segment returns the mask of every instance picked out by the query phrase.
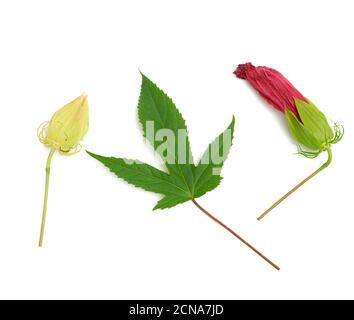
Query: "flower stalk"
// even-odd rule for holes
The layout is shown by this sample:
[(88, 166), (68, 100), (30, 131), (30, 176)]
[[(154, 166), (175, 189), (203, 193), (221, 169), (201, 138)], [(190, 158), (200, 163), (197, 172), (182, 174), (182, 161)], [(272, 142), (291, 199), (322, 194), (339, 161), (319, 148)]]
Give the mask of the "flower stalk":
[(47, 159), (46, 166), (45, 188), (44, 199), (43, 207), (42, 220), (40, 234), (39, 243), (39, 247), (42, 247), (43, 243), (46, 220), (47, 206), (48, 201), (49, 185), (50, 179), (51, 161), (56, 150), (53, 146), (50, 150), (50, 151), (49, 155)]
[(332, 161), (332, 152), (330, 147), (328, 147), (327, 152), (328, 156), (328, 160), (320, 167), (310, 175), (298, 184), (278, 200), (261, 215), (256, 220), (260, 221), (269, 213), (285, 200), (287, 198), (291, 195), (307, 182), (310, 180), (322, 171), (329, 166)]

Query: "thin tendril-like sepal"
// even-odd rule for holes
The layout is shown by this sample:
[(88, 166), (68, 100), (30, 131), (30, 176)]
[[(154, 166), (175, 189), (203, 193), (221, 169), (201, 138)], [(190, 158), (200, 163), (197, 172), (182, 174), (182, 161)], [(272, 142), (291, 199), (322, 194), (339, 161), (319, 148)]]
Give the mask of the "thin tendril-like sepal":
[(77, 145), (72, 148), (68, 150), (64, 150), (60, 149), (58, 150), (61, 155), (71, 156), (72, 155), (79, 153), (82, 149), (82, 148), (81, 144), (79, 144)]
[(46, 133), (49, 125), (49, 121), (44, 121), (46, 122), (41, 123), (37, 130), (37, 136), (39, 140), (42, 144), (48, 145), (48, 142), (46, 140)]
[(298, 152), (295, 154), (301, 155), (307, 158), (313, 159), (319, 156), (319, 155), (323, 152), (319, 150), (317, 151), (311, 152), (313, 151), (309, 151), (302, 149), (300, 145), (298, 145), (297, 148), (298, 148)]
[(316, 151), (311, 151), (305, 150), (299, 145), (297, 146), (298, 150), (297, 154), (301, 155), (307, 158), (313, 159), (318, 157), (323, 151), (327, 151), (329, 147), (331, 144), (335, 144), (342, 140), (345, 131), (343, 126), (337, 123), (334, 123), (333, 130), (334, 134), (333, 138), (328, 141), (325, 145), (325, 147), (320, 150)]
[(334, 137), (328, 142), (331, 144), (335, 144), (342, 140), (345, 131), (343, 126), (337, 123), (334, 123), (333, 132), (334, 130)]
[(40, 142), (45, 145), (47, 146), (51, 146), (56, 149), (57, 149), (60, 154), (63, 155), (70, 156), (79, 153), (82, 149), (82, 148), (81, 144), (78, 144), (71, 148), (67, 150), (63, 150), (58, 144), (53, 141), (49, 140), (47, 137), (47, 132), (50, 122), (46, 121), (47, 122), (44, 122), (38, 127), (37, 132), (37, 136)]

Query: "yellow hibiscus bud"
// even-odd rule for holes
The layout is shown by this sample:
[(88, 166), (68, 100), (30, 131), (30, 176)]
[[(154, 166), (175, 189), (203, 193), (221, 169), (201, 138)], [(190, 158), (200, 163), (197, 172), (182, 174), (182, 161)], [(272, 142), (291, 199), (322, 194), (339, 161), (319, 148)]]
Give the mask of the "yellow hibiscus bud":
[(83, 94), (57, 111), (49, 122), (44, 122), (38, 129), (38, 136), (40, 141), (44, 144), (52, 147), (59, 151), (61, 154), (70, 155), (74, 154), (80, 151), (81, 147), (80, 143), (87, 132), (89, 124), (88, 117), (88, 103), (86, 94)]
[(86, 94), (83, 94), (60, 109), (55, 113), (49, 122), (45, 122), (41, 124), (37, 131), (38, 137), (41, 143), (50, 147), (50, 151), (46, 165), (46, 171), (45, 190), (41, 228), (39, 246), (42, 246), (43, 242), (44, 232), (46, 220), (47, 205), (50, 171), (50, 167), (52, 158), (56, 150), (65, 155), (72, 155), (78, 153), (81, 149), (80, 143), (87, 132), (89, 124), (88, 117), (88, 103)]

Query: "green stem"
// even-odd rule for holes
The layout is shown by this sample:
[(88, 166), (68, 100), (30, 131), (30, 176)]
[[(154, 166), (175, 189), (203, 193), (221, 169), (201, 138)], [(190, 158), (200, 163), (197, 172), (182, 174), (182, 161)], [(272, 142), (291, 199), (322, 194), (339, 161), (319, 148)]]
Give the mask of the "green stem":
[(42, 219), (40, 235), (39, 243), (39, 247), (42, 247), (43, 243), (44, 234), (46, 219), (47, 205), (48, 197), (49, 185), (50, 173), (50, 169), (51, 161), (56, 149), (55, 148), (51, 148), (46, 164), (46, 170), (45, 187), (45, 191), (43, 209)]
[(256, 219), (259, 221), (262, 219), (271, 211), (287, 198), (302, 186), (307, 182), (314, 177), (323, 170), (329, 166), (332, 161), (332, 152), (330, 147), (329, 146), (326, 150), (328, 154), (328, 160), (319, 168), (309, 176), (306, 178), (287, 193), (277, 201), (268, 209), (260, 216)]

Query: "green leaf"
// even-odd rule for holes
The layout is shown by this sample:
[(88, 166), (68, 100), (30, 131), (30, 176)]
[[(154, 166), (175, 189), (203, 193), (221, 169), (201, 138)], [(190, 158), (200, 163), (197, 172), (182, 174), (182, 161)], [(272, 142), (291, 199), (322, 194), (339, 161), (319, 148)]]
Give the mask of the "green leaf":
[[(151, 142), (154, 148), (160, 155), (164, 161), (169, 173), (181, 181), (191, 196), (193, 195), (193, 161), (189, 141), (187, 129), (185, 121), (173, 102), (166, 94), (144, 75), (142, 75), (142, 84), (138, 107), (138, 116), (143, 128), (144, 137)], [(147, 132), (148, 124), (153, 123), (154, 132), (160, 132), (162, 137), (166, 133), (166, 139), (162, 141), (158, 141), (157, 137)], [(181, 141), (177, 141), (182, 134), (185, 138), (185, 148), (179, 148)]]
[(87, 153), (102, 163), (112, 172), (129, 183), (144, 190), (162, 194), (168, 194), (181, 197), (187, 197), (187, 194), (175, 179), (166, 173), (155, 168), (147, 164), (138, 161), (119, 158), (101, 156), (90, 152)]
[(156, 205), (152, 210), (163, 209), (171, 208), (177, 205), (191, 200), (191, 198), (173, 195), (165, 195)]
[(227, 157), (229, 152), (232, 145), (234, 130), (235, 118), (233, 117), (231, 122), (227, 129), (214, 140), (207, 148), (198, 164), (195, 169), (195, 174), (194, 172), (195, 179), (194, 194), (195, 198), (200, 197), (206, 193), (216, 188), (220, 183), (222, 179), (220, 172), (223, 165)]
[(150, 80), (142, 74), (142, 83), (138, 106), (138, 114), (143, 130), (143, 135), (152, 145), (163, 161), (168, 172), (161, 171), (147, 164), (121, 158), (105, 157), (89, 152), (88, 154), (102, 163), (115, 174), (129, 183), (144, 190), (164, 195), (162, 199), (157, 203), (154, 209), (162, 209), (169, 208), (201, 196), (217, 187), (222, 179), (220, 173), (222, 167), (231, 148), (234, 130), (234, 117), (228, 128), (213, 141), (208, 147), (197, 166), (193, 162), (186, 124), (182, 116), (171, 99)]

